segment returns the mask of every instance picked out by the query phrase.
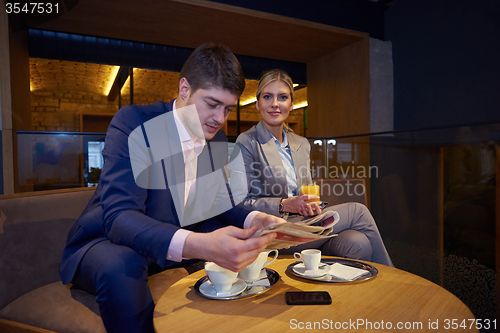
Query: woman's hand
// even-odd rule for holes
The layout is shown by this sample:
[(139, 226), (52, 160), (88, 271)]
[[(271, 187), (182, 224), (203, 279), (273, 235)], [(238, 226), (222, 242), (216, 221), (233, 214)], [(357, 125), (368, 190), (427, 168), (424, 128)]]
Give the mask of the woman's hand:
[(300, 195), (289, 198), (285, 199), (284, 198), (282, 202), (284, 211), (292, 213), (297, 213), (304, 216), (311, 216), (319, 214), (323, 211), (320, 206), (321, 202), (317, 201), (310, 202), (305, 200), (318, 199), (320, 197), (313, 195)]

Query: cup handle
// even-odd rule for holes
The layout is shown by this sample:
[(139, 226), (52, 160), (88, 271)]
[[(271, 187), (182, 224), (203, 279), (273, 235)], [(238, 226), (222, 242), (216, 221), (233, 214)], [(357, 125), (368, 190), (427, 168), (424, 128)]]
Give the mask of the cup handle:
[(301, 254), (297, 252), (296, 251), (293, 255), (296, 260), (301, 261), (302, 261), (301, 256)]
[(273, 258), (269, 261), (268, 261), (264, 264), (264, 268), (265, 267), (271, 263), (275, 260), (277, 259), (278, 255), (278, 250), (277, 249), (270, 251), (268, 254), (272, 252), (275, 252), (275, 254)]

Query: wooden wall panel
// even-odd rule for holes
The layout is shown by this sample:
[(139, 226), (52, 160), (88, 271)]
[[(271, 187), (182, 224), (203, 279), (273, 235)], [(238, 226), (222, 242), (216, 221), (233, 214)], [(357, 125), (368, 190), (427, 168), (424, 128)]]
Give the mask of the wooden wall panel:
[(308, 96), (308, 127), (306, 135), (310, 137), (326, 137), (368, 133), (370, 129), (369, 62), (369, 39), (367, 38), (356, 43), (352, 44), (307, 64)]
[(31, 104), (29, 65), (29, 54), (28, 31), (26, 30), (18, 32), (13, 32), (10, 28), (9, 31), (10, 70), (11, 75), (10, 79), (11, 83), (12, 119), (13, 123), (13, 129), (16, 131), (29, 131), (31, 128)]
[(12, 122), (12, 117), (11, 86), (10, 79), (11, 75), (10, 70), (9, 39), (8, 17), (6, 12), (2, 10), (0, 13), (0, 106), (1, 120), (0, 120), (2, 140), (2, 164), (0, 167), (3, 179), (3, 189), (0, 193), (14, 193), (14, 168)]
[(73, 9), (57, 18), (37, 26), (35, 28), (130, 40), (191, 48), (195, 48), (203, 43), (210, 41), (224, 43), (236, 54), (291, 61), (306, 62), (360, 40), (367, 34), (323, 24), (286, 17), (210, 1), (198, 0), (186, 0), (164, 1), (142, 0), (139, 5), (138, 0), (85, 0), (78, 3)]
[(17, 138), (16, 131), (23, 131), (31, 129), (31, 115), (29, 61), (28, 31), (24, 30), (19, 32), (14, 32), (9, 28), (10, 71), (12, 114), (13, 155), (14, 165), (14, 191), (18, 193), (19, 189), (17, 160), (18, 162), (17, 151)]
[[(334, 137), (370, 133), (369, 54), (369, 37), (322, 57), (307, 64), (308, 92), (308, 127), (306, 133), (306, 137)], [(338, 161), (329, 161), (328, 165), (330, 169), (334, 167), (352, 168), (370, 170), (370, 138), (366, 137), (349, 138), (338, 140), (336, 142), (350, 143), (352, 151), (352, 161), (338, 164)], [(365, 177), (368, 207), (370, 202), (370, 180), (367, 173)]]

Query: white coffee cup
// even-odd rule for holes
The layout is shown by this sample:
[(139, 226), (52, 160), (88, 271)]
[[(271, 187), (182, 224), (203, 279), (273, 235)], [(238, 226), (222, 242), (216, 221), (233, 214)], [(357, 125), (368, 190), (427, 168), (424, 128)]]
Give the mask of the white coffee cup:
[(222, 267), (213, 262), (206, 262), (205, 265), (205, 270), (216, 292), (219, 293), (229, 292), (233, 284), (237, 279), (238, 273)]
[[(268, 265), (276, 259), (278, 255), (278, 250), (272, 250), (270, 251), (265, 251), (260, 253), (253, 263), (243, 269), (239, 273), (239, 277), (247, 281), (253, 281), (259, 279), (262, 269)], [(275, 252), (274, 257), (268, 262), (268, 255), (273, 252)]]
[(294, 254), (294, 258), (299, 261), (303, 261), (306, 271), (317, 271), (319, 267), (319, 264), (321, 260), (321, 251), (317, 249), (305, 249), (307, 250), (302, 250), (300, 253), (296, 252)]

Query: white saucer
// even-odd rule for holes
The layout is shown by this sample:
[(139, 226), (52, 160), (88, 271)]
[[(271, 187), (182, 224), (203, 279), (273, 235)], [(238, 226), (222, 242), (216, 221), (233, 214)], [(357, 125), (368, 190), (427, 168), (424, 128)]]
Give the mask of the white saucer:
[(237, 295), (243, 292), (247, 287), (246, 282), (242, 279), (238, 279), (233, 285), (229, 291), (217, 294), (213, 286), (209, 280), (206, 281), (200, 285), (199, 290), (202, 294), (208, 297), (215, 298), (221, 298), (232, 297)]
[(305, 265), (302, 263), (300, 263), (293, 266), (293, 270), (296, 274), (308, 277), (320, 277), (325, 275), (330, 271), (330, 267), (329, 265), (324, 263), (320, 263), (320, 265), (317, 271), (310, 272), (305, 269)]

